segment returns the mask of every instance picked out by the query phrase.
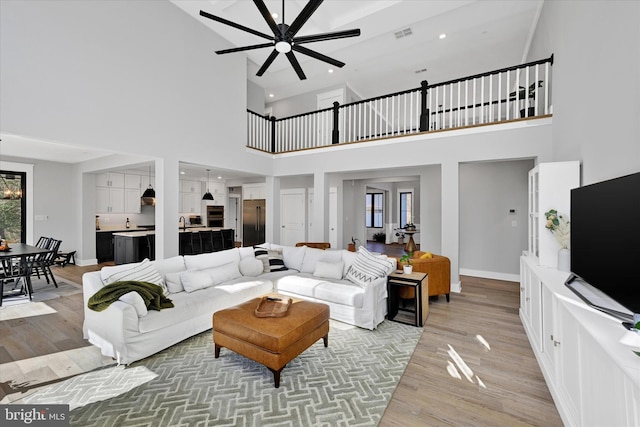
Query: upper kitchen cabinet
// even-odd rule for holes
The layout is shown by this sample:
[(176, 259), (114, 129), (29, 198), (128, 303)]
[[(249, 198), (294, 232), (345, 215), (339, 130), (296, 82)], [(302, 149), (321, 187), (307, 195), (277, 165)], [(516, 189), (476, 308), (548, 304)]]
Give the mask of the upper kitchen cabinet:
[(210, 184), (209, 189), (212, 194), (214, 198), (213, 202), (210, 204), (214, 205), (221, 206), (225, 204), (226, 194), (225, 187), (224, 183), (214, 182)]
[(105, 173), (96, 175), (96, 187), (107, 187), (124, 188), (125, 184), (125, 174), (119, 173)]
[(264, 183), (260, 183), (258, 184), (247, 184), (243, 185), (243, 200), (262, 199), (266, 199), (266, 188)]
[(140, 175), (136, 175), (119, 173), (105, 173), (96, 175), (96, 213), (109, 214), (136, 213), (140, 213), (141, 179)]
[(180, 184), (181, 192), (186, 193), (201, 193), (202, 189), (201, 182), (197, 181), (187, 180), (180, 180)]
[(188, 213), (201, 214), (202, 206), (201, 201), (203, 193), (201, 182), (189, 180), (180, 180), (180, 213)]

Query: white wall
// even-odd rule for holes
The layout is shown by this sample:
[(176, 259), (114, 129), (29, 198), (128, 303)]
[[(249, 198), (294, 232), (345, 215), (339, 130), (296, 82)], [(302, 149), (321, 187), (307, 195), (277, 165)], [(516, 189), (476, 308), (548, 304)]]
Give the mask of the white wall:
[(591, 0), (587, 1), (545, 1), (538, 25), (529, 53), (529, 59), (541, 58), (554, 54), (553, 78), (553, 161), (580, 160), (582, 165), (582, 185), (588, 184), (640, 171), (640, 53), (640, 1), (614, 1)]
[[(534, 167), (533, 160), (469, 163), (460, 165), (460, 267), (463, 274), (475, 273), (484, 277), (491, 277), (492, 273), (515, 276), (519, 275), (519, 256), (527, 247), (528, 189), (528, 171)], [(516, 209), (516, 215), (509, 214), (510, 209)], [(496, 278), (505, 278), (495, 274)], [(512, 224), (515, 220), (516, 226)]]

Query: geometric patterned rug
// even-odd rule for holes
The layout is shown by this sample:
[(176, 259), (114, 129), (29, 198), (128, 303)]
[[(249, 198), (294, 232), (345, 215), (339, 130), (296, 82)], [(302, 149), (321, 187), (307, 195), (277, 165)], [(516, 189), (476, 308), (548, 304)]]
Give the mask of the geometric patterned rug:
[(108, 367), (77, 376), (44, 388), (23, 399), (27, 404), (70, 404), (70, 425), (87, 426), (170, 426), (184, 425), (221, 426), (374, 426), (378, 424), (424, 329), (386, 320), (376, 330), (371, 331), (331, 321), (328, 348), (320, 340), (288, 364), (282, 372), (280, 388), (274, 388), (273, 374), (264, 366), (223, 348), (219, 358), (215, 360), (211, 331), (204, 332), (156, 354), (127, 366)]

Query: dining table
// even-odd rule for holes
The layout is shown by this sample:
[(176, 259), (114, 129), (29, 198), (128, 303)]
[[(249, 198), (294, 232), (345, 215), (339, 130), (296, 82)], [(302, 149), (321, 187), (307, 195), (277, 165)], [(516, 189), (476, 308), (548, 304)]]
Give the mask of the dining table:
[[(8, 250), (4, 250), (0, 251), (0, 264), (2, 267), (0, 274), (0, 280), (4, 282), (12, 279), (17, 281), (23, 277), (26, 291), (30, 299), (32, 298), (32, 291), (31, 276), (33, 263), (38, 256), (50, 252), (50, 249), (44, 248), (23, 243), (12, 243)], [(0, 288), (0, 305), (4, 296), (4, 283)], [(5, 296), (12, 296), (16, 293), (14, 292)]]

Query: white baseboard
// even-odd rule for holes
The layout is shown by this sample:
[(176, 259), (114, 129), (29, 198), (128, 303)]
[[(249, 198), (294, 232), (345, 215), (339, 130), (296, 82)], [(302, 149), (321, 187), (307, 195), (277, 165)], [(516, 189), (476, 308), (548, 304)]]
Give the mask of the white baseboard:
[(451, 283), (450, 287), (450, 291), (453, 292), (460, 293), (462, 289), (461, 288), (461, 283), (459, 282), (455, 283)]
[(459, 274), (462, 275), (499, 280), (515, 282), (520, 282), (520, 274), (513, 274), (494, 272), (477, 270), (461, 268), (460, 267)]
[(86, 260), (82, 259), (76, 259), (76, 265), (81, 266), (87, 266), (94, 265), (98, 264), (97, 259), (93, 258), (95, 259), (90, 259)]

